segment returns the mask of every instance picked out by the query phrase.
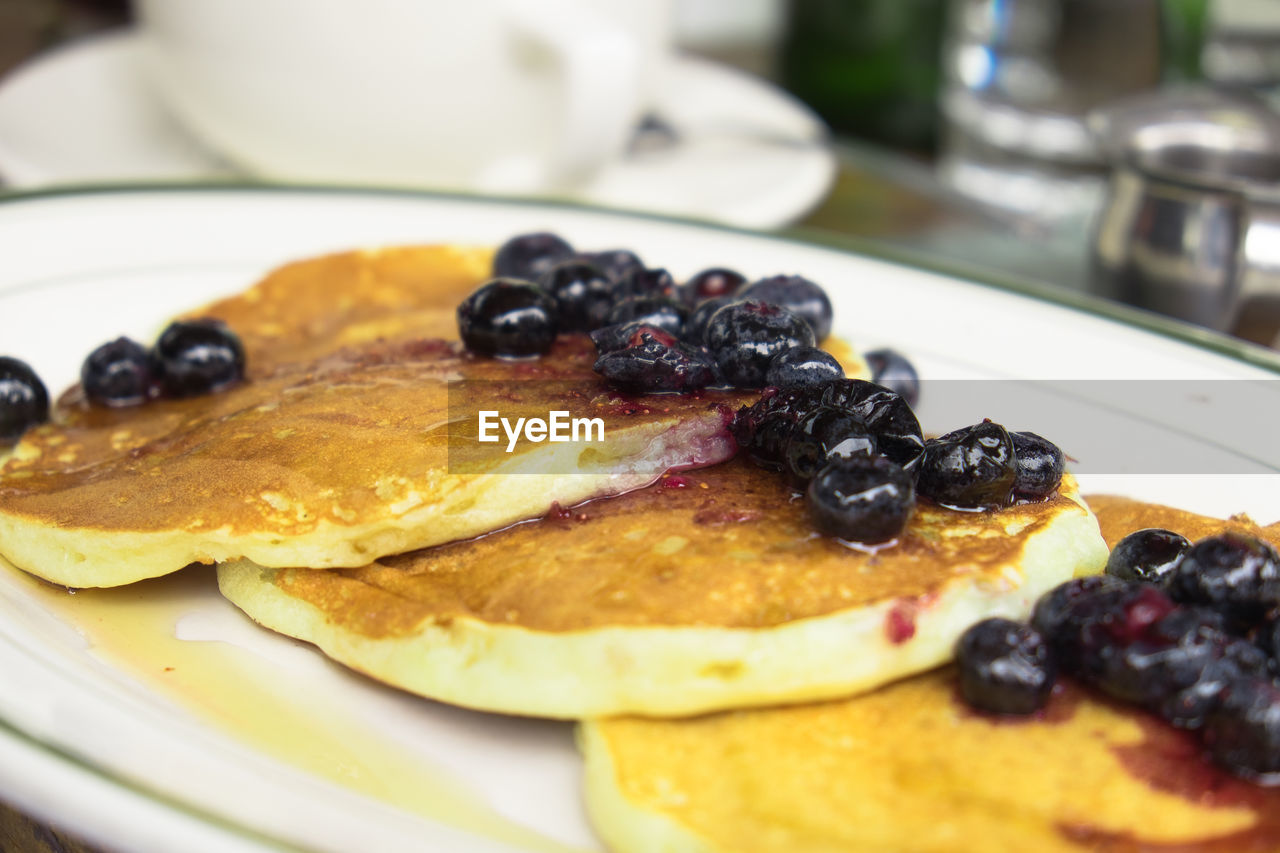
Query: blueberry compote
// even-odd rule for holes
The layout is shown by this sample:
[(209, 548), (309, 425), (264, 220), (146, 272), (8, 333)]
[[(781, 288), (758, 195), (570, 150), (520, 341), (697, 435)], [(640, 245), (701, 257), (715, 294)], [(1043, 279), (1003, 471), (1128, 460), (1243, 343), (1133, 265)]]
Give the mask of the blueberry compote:
[(0, 445), (14, 444), (29, 428), (49, 420), (49, 400), (46, 387), (32, 368), (25, 362), (13, 357), (0, 356)]
[(671, 297), (659, 295), (641, 295), (624, 298), (614, 303), (607, 317), (606, 324), (611, 325), (636, 321), (661, 328), (676, 336), (680, 335), (689, 312), (685, 306)]
[(1040, 633), (1030, 626), (1002, 618), (990, 618), (972, 625), (961, 637), (956, 646), (956, 660), (959, 673), (961, 695), (973, 707), (996, 714), (1029, 714), (1044, 706), (1050, 695), (1056, 676), (1056, 664), (1048, 644)]
[(840, 379), (825, 385), (821, 396), (824, 403), (851, 411), (861, 418), (876, 437), (879, 451), (898, 464), (915, 472), (923, 454), (925, 444), (920, 424), (911, 408), (902, 397), (890, 390), (867, 381), (855, 379)]
[(776, 305), (760, 301), (732, 302), (716, 311), (709, 319), (705, 334), (706, 345), (728, 382), (740, 388), (759, 388), (764, 386), (770, 361), (779, 353), (793, 347), (815, 345), (815, 337), (810, 325), (800, 316)]
[(607, 323), (607, 318), (614, 301), (611, 283), (604, 272), (597, 266), (580, 260), (570, 260), (555, 264), (538, 279), (537, 285), (556, 301), (557, 331), (562, 332), (589, 332)]
[(731, 426), (734, 437), (740, 447), (755, 463), (774, 470), (781, 470), (784, 448), (796, 424), (810, 412), (822, 404), (824, 387), (808, 388), (801, 388), (766, 391), (759, 401), (738, 411)]
[(1040, 501), (1051, 495), (1059, 486), (1065, 467), (1064, 453), (1054, 444), (1033, 432), (1010, 432), (1016, 457), (1017, 471), (1013, 486), (1014, 497), (1021, 500)]
[(1111, 552), (1105, 570), (1106, 574), (1128, 581), (1164, 582), (1184, 555), (1191, 547), (1191, 543), (1180, 534), (1161, 528), (1146, 528), (1129, 534), (1115, 544)]
[(169, 323), (150, 349), (124, 336), (98, 346), (83, 361), (80, 373), (81, 389), (86, 400), (94, 406), (117, 407), (137, 406), (161, 398), (192, 397), (220, 391), (239, 383), (245, 377), (246, 357), (244, 347), (236, 333), (220, 320), (213, 318), (199, 318)]
[(709, 299), (731, 297), (741, 289), (746, 281), (745, 277), (736, 271), (725, 268), (712, 268), (701, 271), (687, 280), (681, 288), (681, 293), (685, 302), (690, 305), (697, 305)]
[(1208, 715), (1203, 728), (1203, 739), (1214, 760), (1243, 776), (1272, 784), (1280, 783), (1280, 689), (1272, 681), (1259, 678), (1241, 678), (1233, 681), (1222, 689), (1220, 701)]
[(614, 288), (615, 298), (620, 299), (636, 296), (661, 296), (678, 298), (678, 288), (672, 275), (665, 268), (652, 268), (638, 267), (630, 270), (618, 280)]
[[(847, 540), (876, 545), (898, 537), (915, 510), (915, 471), (924, 445), (919, 424), (909, 406), (895, 392), (863, 380), (830, 379), (767, 389), (757, 403), (739, 410), (731, 428), (741, 450), (760, 466), (783, 472), (797, 489), (806, 489), (811, 518), (819, 531)], [(785, 352), (805, 353), (800, 347)]]
[(897, 538), (915, 511), (917, 493), (951, 507), (997, 510), (1014, 502), (1048, 499), (1062, 477), (1062, 454), (1053, 444), (1031, 433), (1010, 433), (990, 422), (951, 434), (927, 445), (911, 405), (919, 391), (918, 375), (906, 359), (890, 349), (867, 354), (877, 382), (845, 378), (839, 361), (815, 344), (829, 334), (833, 314), (828, 296), (814, 281), (797, 275), (775, 275), (747, 285), (745, 276), (727, 267), (708, 267), (680, 285), (665, 268), (646, 266), (631, 250), (577, 251), (558, 236), (539, 232), (511, 238), (498, 252), (494, 271), (538, 280), (498, 279), (482, 287), (458, 308), (459, 331), (468, 350), (481, 355), (526, 356), (547, 353), (557, 333), (588, 332), (597, 349), (594, 371), (614, 390), (629, 394), (691, 393), (707, 389), (762, 389), (759, 401), (736, 412), (730, 428), (740, 450), (758, 465), (784, 473), (791, 485), (806, 495), (814, 525), (828, 535), (873, 545)]
[(1263, 614), (1280, 604), (1280, 557), (1271, 546), (1257, 537), (1242, 533), (1229, 532), (1199, 540), (1186, 552), (1171, 571), (1168, 584), (1171, 595), (1180, 602), (1204, 604), (1214, 607), (1233, 617), (1259, 621)]
[(792, 481), (802, 488), (834, 457), (846, 458), (855, 455), (874, 455), (877, 450), (876, 439), (865, 424), (851, 411), (824, 405), (813, 409), (798, 420), (790, 429), (783, 451), (783, 464)]
[(580, 253), (577, 258), (600, 269), (611, 283), (617, 283), (634, 270), (644, 269), (644, 265), (640, 258), (632, 251), (625, 249), (608, 250)]
[(572, 246), (559, 236), (548, 232), (538, 232), (513, 236), (497, 250), (493, 260), (493, 276), (499, 278), (510, 277), (534, 282), (559, 262), (569, 259), (574, 253)]
[(245, 352), (239, 337), (221, 321), (210, 317), (192, 320), (172, 322), (161, 334), (155, 344), (153, 358), (159, 368), (164, 394), (173, 397), (186, 397), (206, 394), (227, 388), (243, 379), (245, 368)]
[(830, 333), (833, 317), (832, 307), (826, 292), (813, 281), (798, 275), (776, 275), (755, 282), (738, 293), (744, 299), (765, 302), (788, 310), (803, 319), (810, 327), (816, 340), (823, 341)]
[[(1113, 697), (1158, 715), (1174, 726), (1199, 733), (1208, 756), (1237, 775), (1271, 784), (1280, 784), (1280, 688), (1277, 684), (1280, 623), (1276, 583), (1277, 557), (1270, 545), (1244, 533), (1228, 532), (1192, 544), (1174, 531), (1148, 527), (1124, 537), (1113, 547), (1106, 574), (1068, 581), (1042, 596), (1035, 605), (1028, 628), (1043, 637), (1051, 663), (1058, 671), (1092, 685)], [(972, 696), (964, 681), (971, 676), (960, 659), (962, 693), (974, 706), (991, 709), (984, 698)]]
[(705, 334), (708, 323), (716, 311), (734, 301), (733, 297), (727, 296), (709, 298), (698, 304), (693, 308), (684, 325), (681, 337), (688, 343), (698, 346), (706, 346)]
[(906, 357), (892, 349), (885, 348), (867, 352), (864, 357), (872, 374), (871, 381), (897, 392), (912, 408), (918, 404), (920, 390), (918, 373)]
[(637, 393), (688, 392), (704, 388), (716, 380), (715, 365), (703, 351), (680, 342), (671, 334), (661, 328), (641, 323), (636, 325), (625, 346), (601, 354), (594, 364), (594, 370), (601, 375), (614, 387), (626, 392)]
[(1018, 471), (1017, 458), (1012, 438), (1004, 427), (992, 422), (983, 422), (926, 442), (920, 469), (918, 487), (921, 494), (947, 506), (964, 509), (993, 509), (1008, 505), (1012, 499)]
[(766, 372), (766, 386), (784, 388), (806, 386), (823, 386), (837, 379), (843, 378), (843, 369), (833, 356), (818, 348), (798, 346), (782, 351), (773, 357)]
[(458, 306), (457, 315), (460, 336), (468, 351), (487, 356), (518, 357), (537, 356), (547, 353), (553, 344), (557, 328), (556, 301), (536, 285), (518, 279), (498, 278), (483, 285)]
[(806, 492), (810, 516), (815, 527), (824, 534), (859, 543), (878, 544), (894, 539), (902, 532), (911, 516), (915, 505), (913, 480), (906, 471), (885, 457), (866, 453), (856, 453), (847, 457), (835, 456), (812, 478)]
[(92, 403), (115, 407), (134, 406), (145, 402), (160, 392), (160, 368), (154, 356), (144, 345), (125, 337), (121, 337), (100, 346), (90, 353), (81, 367), (81, 385), (86, 398)]

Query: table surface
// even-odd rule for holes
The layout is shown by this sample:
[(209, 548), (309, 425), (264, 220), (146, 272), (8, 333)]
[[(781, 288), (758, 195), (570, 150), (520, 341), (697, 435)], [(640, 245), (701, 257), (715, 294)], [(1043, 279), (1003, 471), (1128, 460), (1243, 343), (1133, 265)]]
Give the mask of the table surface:
[[(926, 160), (909, 157), (852, 140), (836, 140), (841, 167), (833, 190), (823, 203), (793, 229), (797, 235), (821, 238), (831, 234), (854, 236), (927, 265), (941, 265), (982, 278), (991, 276), (1014, 277), (1077, 290), (1087, 289), (1087, 220), (1037, 224), (979, 205), (951, 193), (934, 178), (932, 165)], [(125, 0), (5, 0), (0, 3), (0, 76), (27, 59), (59, 43), (129, 21)], [(95, 849), (0, 802), (0, 850), (89, 853)]]

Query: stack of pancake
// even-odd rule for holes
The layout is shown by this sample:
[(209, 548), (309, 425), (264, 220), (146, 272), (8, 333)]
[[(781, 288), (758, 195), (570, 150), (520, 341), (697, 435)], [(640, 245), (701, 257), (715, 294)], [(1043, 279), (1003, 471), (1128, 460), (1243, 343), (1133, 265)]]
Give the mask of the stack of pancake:
[[(581, 720), (591, 814), (602, 836), (618, 850), (1023, 849), (1158, 845), (1249, 831), (1260, 819), (1250, 798), (1189, 802), (1124, 764), (1140, 741), (1173, 737), (1138, 714), (1067, 690), (1038, 719), (1011, 725), (969, 713), (956, 700), (946, 665), (958, 634), (985, 615), (1025, 616), (1040, 593), (1075, 575), (1102, 570), (1107, 547), (1070, 474), (1051, 500), (982, 514), (922, 505), (900, 542), (880, 549), (856, 549), (812, 532), (804, 507), (781, 477), (734, 458), (727, 418), (752, 395), (744, 392), (629, 398), (608, 391), (590, 370), (595, 352), (586, 337), (563, 337), (542, 360), (513, 362), (470, 357), (456, 343), (454, 306), (489, 275), (489, 250), (431, 247), (347, 253), (290, 264), (244, 293), (192, 313), (222, 318), (241, 336), (248, 354), (248, 381), (219, 394), (123, 409), (90, 408), (74, 388), (59, 400), (54, 421), (25, 435), (0, 471), (0, 554), (16, 567), (66, 586), (112, 586), (213, 562), (225, 596), (265, 627), (312, 642), (330, 657), (390, 685), (456, 705), (505, 713)], [(475, 410), (571, 410), (606, 422), (602, 444), (527, 444), (514, 453), (473, 454)], [(850, 349), (828, 341), (850, 376), (866, 376), (866, 366)], [(450, 392), (459, 382), (474, 390), (463, 404)]]

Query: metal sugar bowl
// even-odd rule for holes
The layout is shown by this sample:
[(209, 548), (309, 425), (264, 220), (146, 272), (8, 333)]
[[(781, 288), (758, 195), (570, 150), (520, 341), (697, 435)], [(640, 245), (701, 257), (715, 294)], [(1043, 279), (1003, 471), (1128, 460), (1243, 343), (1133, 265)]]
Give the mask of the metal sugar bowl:
[(1112, 172), (1092, 236), (1093, 284), (1098, 294), (1264, 343), (1273, 343), (1280, 328), (1280, 117), (1259, 100), (1207, 91), (1189, 91), (1145, 96), (1115, 104), (1093, 114), (1089, 121)]

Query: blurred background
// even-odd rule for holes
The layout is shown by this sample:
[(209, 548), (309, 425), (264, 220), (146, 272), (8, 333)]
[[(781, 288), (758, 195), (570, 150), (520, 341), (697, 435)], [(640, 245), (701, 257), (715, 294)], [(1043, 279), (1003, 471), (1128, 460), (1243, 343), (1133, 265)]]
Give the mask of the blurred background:
[[(656, 27), (661, 71), (645, 66), (647, 92), (627, 124), (624, 145), (577, 172), (516, 157), (452, 182), (395, 172), (329, 174), (322, 163), (307, 171), (271, 167), (219, 135), (230, 120), (203, 123), (190, 86), (175, 93), (173, 11), (161, 0), (0, 0), (0, 188), (10, 190), (107, 182), (235, 180), (370, 183), (549, 197), (719, 221), (743, 227), (852, 237), (881, 252), (985, 279), (1011, 278), (1112, 299), (1274, 346), (1280, 326), (1280, 126), (1274, 107), (1280, 88), (1280, 3), (1275, 0), (685, 0), (587, 3), (629, 27)], [(167, 47), (170, 74), (148, 66)], [(645, 9), (644, 24), (615, 14)]]

